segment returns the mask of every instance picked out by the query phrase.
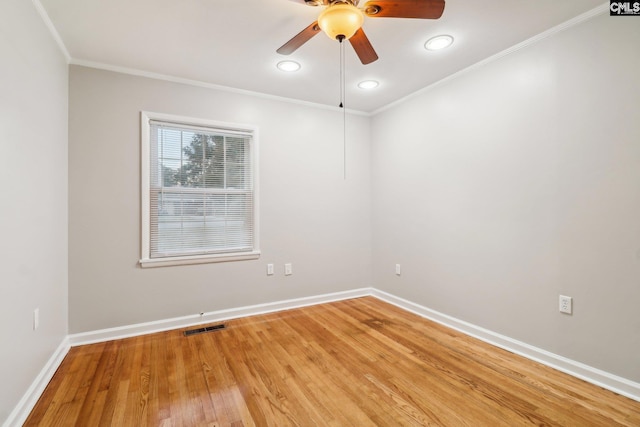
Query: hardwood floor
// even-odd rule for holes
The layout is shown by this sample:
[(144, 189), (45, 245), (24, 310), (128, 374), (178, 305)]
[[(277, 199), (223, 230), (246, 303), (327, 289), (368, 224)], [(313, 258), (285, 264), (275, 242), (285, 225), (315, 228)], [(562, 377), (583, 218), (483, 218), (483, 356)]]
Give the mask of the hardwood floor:
[(185, 337), (179, 330), (72, 348), (27, 420), (26, 426), (306, 426), (515, 426), (519, 425), (578, 426), (640, 426), (640, 403), (494, 347), (370, 297), (368, 297), (228, 321), (227, 329)]

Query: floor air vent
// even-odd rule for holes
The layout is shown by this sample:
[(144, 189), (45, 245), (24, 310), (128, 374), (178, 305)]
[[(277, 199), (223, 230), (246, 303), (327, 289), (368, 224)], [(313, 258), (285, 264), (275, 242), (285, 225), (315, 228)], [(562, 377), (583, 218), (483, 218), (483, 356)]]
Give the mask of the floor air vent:
[(199, 328), (190, 330), (184, 331), (184, 336), (189, 336), (218, 330), (222, 330), (226, 328), (226, 324), (219, 324), (221, 325), (217, 325)]

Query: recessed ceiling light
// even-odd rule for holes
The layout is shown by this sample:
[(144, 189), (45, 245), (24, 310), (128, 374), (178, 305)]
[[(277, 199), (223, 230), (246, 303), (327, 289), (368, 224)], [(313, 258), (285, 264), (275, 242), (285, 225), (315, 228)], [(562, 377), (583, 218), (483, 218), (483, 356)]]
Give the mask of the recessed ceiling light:
[(294, 61), (286, 60), (288, 61), (282, 61), (277, 64), (277, 68), (282, 71), (288, 72), (292, 72), (297, 71), (301, 68), (300, 64)]
[(362, 89), (372, 89), (378, 87), (379, 83), (377, 81), (373, 80), (366, 80), (359, 83), (358, 82), (358, 87)]
[(448, 35), (441, 35), (430, 38), (425, 44), (425, 49), (433, 51), (443, 49), (448, 47), (452, 44), (454, 40), (452, 36)]

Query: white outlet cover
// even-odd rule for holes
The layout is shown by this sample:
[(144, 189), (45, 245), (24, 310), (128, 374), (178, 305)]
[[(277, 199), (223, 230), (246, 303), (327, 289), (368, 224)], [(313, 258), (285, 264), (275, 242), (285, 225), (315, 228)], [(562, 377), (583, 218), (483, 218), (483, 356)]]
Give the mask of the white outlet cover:
[(572, 297), (561, 295), (559, 297), (559, 311), (562, 313), (568, 314), (572, 314)]
[(287, 263), (286, 265), (285, 263), (285, 275), (292, 275), (292, 265), (291, 263)]

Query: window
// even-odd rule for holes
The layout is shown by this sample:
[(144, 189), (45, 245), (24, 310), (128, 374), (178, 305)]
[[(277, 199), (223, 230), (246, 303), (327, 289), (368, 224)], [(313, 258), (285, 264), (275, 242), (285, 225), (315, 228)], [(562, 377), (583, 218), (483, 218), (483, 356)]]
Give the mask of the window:
[(154, 113), (142, 112), (142, 255), (140, 263), (144, 267), (251, 259), (259, 257), (257, 233), (256, 149), (257, 129), (249, 126), (233, 125)]

